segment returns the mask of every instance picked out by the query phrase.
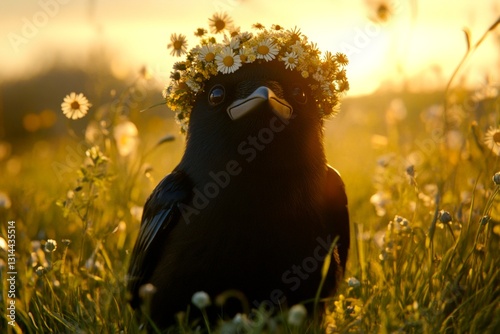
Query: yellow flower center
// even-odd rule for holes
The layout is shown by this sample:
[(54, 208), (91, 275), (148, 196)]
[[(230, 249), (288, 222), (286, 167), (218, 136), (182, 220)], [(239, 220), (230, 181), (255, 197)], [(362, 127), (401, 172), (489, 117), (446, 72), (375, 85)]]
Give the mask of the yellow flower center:
[(223, 59), (223, 63), (226, 67), (230, 67), (234, 64), (234, 60), (232, 56), (227, 56)]
[(78, 109), (80, 109), (80, 105), (77, 101), (73, 101), (70, 105), (71, 108), (75, 110)]
[(248, 55), (240, 55), (240, 58), (242, 62), (246, 62), (248, 57), (246, 56)]
[(500, 132), (495, 132), (492, 138), (494, 139), (492, 140), (496, 143), (494, 144), (500, 145)]
[(295, 58), (293, 57), (289, 57), (288, 59), (288, 63), (291, 64), (295, 64)]
[(182, 47), (183, 43), (180, 41), (178, 40), (173, 43), (173, 48), (176, 50), (180, 50)]
[(265, 45), (261, 45), (257, 48), (257, 52), (262, 55), (265, 55), (269, 53), (269, 47)]
[(222, 20), (219, 19), (214, 22), (214, 25), (217, 31), (222, 31), (225, 27), (226, 23)]
[(215, 58), (215, 54), (211, 52), (210, 52), (208, 53), (207, 53), (205, 57), (205, 61), (209, 62), (213, 60)]

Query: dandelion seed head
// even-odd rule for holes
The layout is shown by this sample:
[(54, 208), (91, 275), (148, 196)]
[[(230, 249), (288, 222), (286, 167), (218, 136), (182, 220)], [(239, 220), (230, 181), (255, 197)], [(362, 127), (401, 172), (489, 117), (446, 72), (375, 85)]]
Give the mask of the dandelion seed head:
[(350, 277), (348, 280), (348, 286), (353, 288), (357, 288), (360, 287), (361, 284), (359, 280), (354, 277)]
[(206, 292), (202, 291), (197, 291), (199, 292), (194, 293), (192, 297), (191, 302), (200, 310), (205, 308), (209, 306), (211, 303), (210, 297)]
[(149, 283), (148, 283), (141, 286), (138, 293), (140, 298), (143, 299), (147, 299), (151, 297), (156, 293), (157, 289), (153, 284)]
[(288, 317), (287, 322), (288, 320), (288, 324), (295, 326), (299, 326), (303, 323), (307, 316), (307, 310), (304, 305), (300, 304), (296, 304), (289, 309)]

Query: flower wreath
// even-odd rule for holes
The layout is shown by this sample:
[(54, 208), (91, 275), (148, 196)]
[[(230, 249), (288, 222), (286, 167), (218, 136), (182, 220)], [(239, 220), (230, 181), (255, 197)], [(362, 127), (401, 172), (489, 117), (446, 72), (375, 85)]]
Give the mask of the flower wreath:
[[(217, 42), (215, 35), (207, 35), (206, 29), (200, 28), (194, 34), (200, 38), (200, 44), (187, 52), (187, 46), (186, 37), (181, 34), (172, 34), (171, 42), (167, 47), (172, 49), (171, 55), (180, 56), (187, 53), (186, 60), (174, 64), (170, 82), (165, 89), (163, 93), (167, 106), (176, 113), (176, 119), (181, 126), (181, 131), (186, 133), (190, 115), (197, 94), (203, 91), (205, 81), (218, 74), (229, 74), (236, 71), (245, 64), (256, 62), (267, 62), (275, 60), (282, 62), (285, 69), (298, 72), (305, 78), (313, 78), (309, 85), (316, 103), (323, 116), (335, 114), (338, 109), (340, 95), (349, 89), (349, 85), (344, 67), (349, 63), (347, 57), (341, 53), (333, 54), (327, 51), (322, 58), (316, 44), (309, 42), (307, 37), (301, 34), (300, 29), (285, 30), (281, 25), (273, 25), (269, 30), (259, 23), (252, 25), (256, 33), (240, 31), (230, 27), (232, 21), (226, 14), (214, 14), (210, 21), (211, 30), (214, 34), (224, 33), (223, 42)], [(230, 34), (225, 34), (226, 29)]]

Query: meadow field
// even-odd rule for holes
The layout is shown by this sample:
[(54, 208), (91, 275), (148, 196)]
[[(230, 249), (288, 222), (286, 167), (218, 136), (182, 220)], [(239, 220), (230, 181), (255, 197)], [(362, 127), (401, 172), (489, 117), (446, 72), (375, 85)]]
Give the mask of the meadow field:
[[(185, 333), (478, 333), (500, 333), (500, 169), (500, 85), (487, 80), (478, 88), (468, 89), (461, 85), (462, 67), (457, 63), (457, 71), (447, 87), (432, 91), (380, 90), (370, 95), (344, 98), (339, 115), (325, 121), (325, 147), (329, 163), (341, 173), (347, 189), (351, 219), (351, 248), (345, 276), (338, 293), (327, 301), (329, 315), (321, 322), (293, 318), (296, 312), (283, 311), (269, 316), (257, 310), (208, 328), (202, 318), (192, 322), (180, 321), (178, 332)], [(138, 230), (144, 202), (157, 183), (175, 167), (183, 153), (184, 139), (170, 111), (163, 105), (150, 108), (163, 100), (155, 78), (149, 77), (145, 69), (138, 71), (136, 78), (126, 81), (111, 81), (106, 70), (72, 74), (81, 76), (81, 80), (70, 79), (53, 69), (37, 78), (3, 85), (3, 100), (12, 103), (0, 111), (4, 128), (0, 145), (0, 314), (0, 332), (6, 333), (143, 333), (126, 301), (125, 276), (130, 255)], [(87, 115), (78, 121), (66, 118), (59, 107), (65, 94), (84, 92), (92, 105)], [(15, 105), (27, 105), (34, 111), (19, 115), (15, 114)]]

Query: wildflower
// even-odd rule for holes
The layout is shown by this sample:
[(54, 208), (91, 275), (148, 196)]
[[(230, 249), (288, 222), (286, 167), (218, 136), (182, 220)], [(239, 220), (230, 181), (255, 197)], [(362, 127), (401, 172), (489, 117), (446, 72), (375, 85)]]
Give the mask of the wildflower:
[(230, 47), (226, 47), (222, 49), (221, 53), (216, 56), (216, 62), (218, 71), (224, 74), (227, 74), (235, 72), (242, 65), (241, 60), (239, 55), (236, 55)]
[(57, 248), (57, 243), (56, 241), (52, 239), (48, 239), (45, 244), (44, 248), (45, 252), (50, 253), (54, 252)]
[(212, 32), (214, 33), (218, 33), (224, 31), (224, 30), (229, 28), (229, 27), (232, 23), (232, 19), (226, 14), (228, 13), (216, 13), (209, 19), (210, 23), (209, 24)]
[(123, 121), (114, 128), (114, 136), (116, 143), (119, 155), (125, 157), (129, 155), (136, 150), (138, 142), (138, 132), (137, 128), (133, 122), (127, 121)]
[(360, 287), (361, 284), (359, 280), (354, 277), (350, 277), (348, 280), (348, 286), (353, 288), (357, 288)]
[(224, 44), (228, 46), (232, 49), (238, 49), (240, 46), (240, 39), (237, 37), (231, 37), (229, 40), (228, 36), (225, 36), (223, 41), (223, 45)]
[(91, 105), (86, 97), (82, 93), (76, 94), (74, 91), (64, 98), (62, 105), (61, 103), (61, 108), (65, 116), (70, 119), (78, 119), (84, 117), (87, 113), (89, 109), (92, 105)]
[(263, 25), (259, 23), (256, 23), (251, 26), (255, 29), (262, 30), (265, 28), (264, 25)]
[(99, 146), (96, 145), (88, 149), (85, 153), (87, 157), (91, 159), (94, 164), (102, 160), (106, 160), (106, 158), (100, 150)]
[(500, 172), (497, 172), (497, 174), (496, 172), (492, 178), (493, 182), (497, 185), (500, 185)]
[(0, 208), (9, 209), (11, 206), (11, 202), (10, 198), (6, 192), (0, 191)]
[(178, 57), (186, 53), (187, 49), (187, 45), (186, 36), (185, 36), (181, 34), (174, 34), (176, 33), (172, 34), (170, 38), (171, 42), (167, 46), (168, 49), (172, 48), (171, 55), (174, 56), (174, 55)]
[(449, 224), (452, 220), (452, 218), (449, 212), (447, 211), (441, 210), (440, 212), (439, 219), (444, 225)]
[(142, 285), (139, 289), (139, 297), (142, 299), (148, 299), (156, 293), (157, 289), (153, 284), (149, 283)]
[(272, 40), (268, 38), (267, 38), (260, 42), (256, 49), (257, 53), (257, 59), (263, 59), (267, 61), (269, 61), (273, 60), (278, 53), (279, 51), (278, 47), (274, 44)]
[(44, 275), (46, 271), (46, 269), (42, 266), (38, 266), (35, 271), (38, 276), (40, 277)]
[(292, 52), (287, 52), (282, 58), (282, 60), (285, 64), (286, 69), (288, 69), (292, 70), (297, 66), (298, 60), (298, 56), (296, 53)]
[(194, 32), (195, 36), (200, 37), (204, 36), (207, 32), (207, 30), (203, 28), (198, 28), (195, 32), (195, 34)]
[(130, 208), (130, 213), (136, 220), (141, 221), (141, 220), (143, 213), (143, 208), (144, 207), (135, 205)]
[(61, 241), (63, 244), (64, 245), (67, 247), (71, 244), (71, 240), (69, 239), (62, 239)]
[(307, 311), (303, 304), (298, 304), (291, 307), (288, 314), (288, 323), (291, 325), (296, 326), (300, 326), (304, 321), (307, 315)]
[(380, 0), (382, 1), (373, 1), (373, 12), (370, 16), (373, 21), (379, 23), (384, 23), (389, 21), (393, 15), (394, 11), (393, 5), (390, 1), (384, 0)]
[(211, 301), (209, 296), (206, 292), (202, 291), (197, 291), (199, 292), (194, 293), (192, 297), (191, 301), (196, 307), (200, 309), (200, 310), (205, 308), (211, 304)]
[(496, 128), (490, 127), (486, 133), (484, 138), (484, 142), (489, 149), (494, 153), (499, 156), (500, 156), (500, 128)]
[(391, 203), (391, 198), (390, 194), (387, 193), (382, 191), (378, 191), (378, 192), (371, 196), (370, 199), (370, 203), (375, 206), (376, 214), (381, 217), (385, 215), (387, 211), (386, 210), (387, 205)]
[(198, 58), (199, 59), (206, 62), (210, 62), (214, 60), (215, 58), (215, 46), (211, 44), (207, 44), (209, 45), (204, 45), (200, 47)]

